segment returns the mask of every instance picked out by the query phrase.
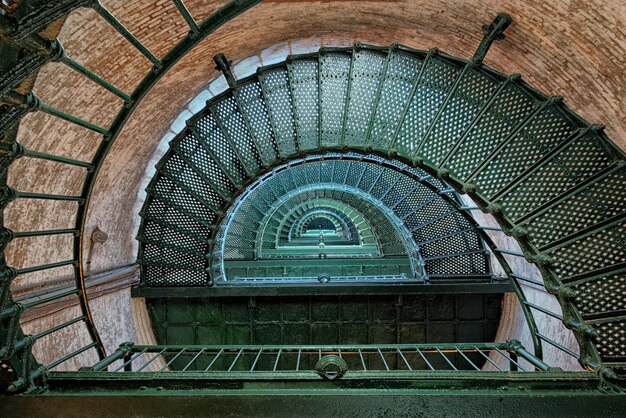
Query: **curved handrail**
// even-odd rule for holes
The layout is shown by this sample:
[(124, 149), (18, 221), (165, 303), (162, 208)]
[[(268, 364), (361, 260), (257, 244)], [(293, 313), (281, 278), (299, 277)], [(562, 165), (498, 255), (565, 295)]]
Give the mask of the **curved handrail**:
[[(55, 158), (69, 164), (82, 165), (88, 169), (79, 198), (74, 233), (72, 262), (82, 315), (93, 343), (88, 348), (95, 347), (101, 360), (107, 357), (104, 346), (95, 326), (87, 298), (83, 260), (85, 241), (84, 236), (88, 209), (97, 176), (109, 151), (130, 117), (153, 86), (187, 53), (218, 28), (260, 2), (262, 0), (233, 0), (213, 13), (202, 22), (198, 24), (178, 7), (192, 30), (184, 37), (160, 60), (156, 59), (131, 33), (96, 0), (76, 0), (55, 8), (44, 8), (47, 14), (38, 20), (31, 18), (11, 28), (9, 20), (3, 16), (0, 22), (9, 27), (8, 35), (36, 50), (38, 54), (45, 53), (49, 55), (48, 59), (59, 59), (68, 65), (125, 100), (125, 104), (117, 115), (108, 130), (91, 124), (57, 110), (41, 102), (32, 92), (24, 97), (9, 91), (1, 100), (21, 110), (11, 116), (11, 121), (1, 125), (8, 130), (28, 111), (41, 110), (104, 135), (91, 163), (76, 162), (68, 159)], [(34, 34), (35, 28), (51, 22), (82, 6), (92, 7), (130, 42), (152, 61), (154, 66), (139, 83), (130, 96), (124, 94), (101, 78), (66, 56), (59, 41), (48, 42)], [(42, 64), (38, 63), (25, 70), (22, 78), (15, 76), (12, 83), (16, 85), (32, 73), (38, 70)], [(15, 197), (27, 197), (24, 193), (20, 195), (5, 187), (4, 192), (3, 206)], [(20, 272), (7, 267), (2, 274), (7, 283)], [(17, 390), (28, 384), (27, 379), (22, 379), (19, 385), (13, 385), (11, 390)], [(7, 242), (15, 235), (7, 232), (3, 236)], [(20, 156), (19, 151), (7, 156), (12, 159)], [(54, 159), (55, 157), (40, 153), (40, 158)], [(44, 198), (52, 198), (42, 195), (35, 197)], [(9, 308), (17, 313), (21, 310)], [(30, 152), (30, 156), (36, 156), (34, 152)]]

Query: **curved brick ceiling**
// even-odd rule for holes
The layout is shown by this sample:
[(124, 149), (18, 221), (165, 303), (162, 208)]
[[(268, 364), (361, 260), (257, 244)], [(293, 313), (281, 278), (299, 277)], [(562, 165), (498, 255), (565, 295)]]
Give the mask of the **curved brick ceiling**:
[[(513, 1), (506, 4), (496, 1), (434, 1), (376, 2), (364, 1), (298, 2), (266, 1), (229, 23), (197, 47), (158, 83), (129, 121), (108, 158), (98, 180), (88, 223), (105, 230), (110, 238), (93, 260), (94, 270), (133, 262), (133, 205), (144, 169), (162, 134), (184, 106), (216, 75), (211, 58), (215, 53), (223, 52), (234, 61), (256, 54), (274, 45), (295, 39), (300, 45), (349, 44), (356, 40), (380, 44), (396, 42), (423, 49), (435, 46), (453, 55), (469, 57), (481, 39), (480, 25), (489, 22), (498, 11), (509, 12), (514, 20), (505, 40), (494, 45), (484, 63), (506, 73), (519, 72), (532, 84), (550, 94), (566, 94), (566, 103), (588, 120), (607, 124), (607, 134), (624, 148), (626, 135), (626, 124), (623, 112), (625, 75), (624, 58), (626, 6), (599, 1), (550, 4), (543, 2)], [(90, 9), (79, 9), (67, 19), (59, 36), (69, 54), (123, 89), (130, 90), (149, 68), (149, 63)], [(51, 104), (94, 122), (108, 124), (119, 107), (119, 100), (59, 64), (49, 64), (39, 75), (34, 89)], [(104, 1), (105, 5), (159, 57), (187, 32), (187, 27), (170, 2), (128, 2)], [(96, 143), (95, 135), (36, 112), (28, 116), (21, 126), (19, 138), (25, 144), (75, 157), (91, 157)], [(77, 190), (82, 179), (73, 172), (62, 172), (52, 163), (33, 167), (19, 161), (11, 168), (11, 182), (16, 189), (52, 190), (60, 192)], [(16, 230), (28, 228), (27, 220), (36, 218), (45, 223), (65, 219), (62, 203), (55, 205), (54, 217), (35, 205), (15, 205), (6, 222)], [(25, 241), (11, 245), (15, 254), (23, 254), (27, 245), (38, 245), (37, 257), (51, 259), (59, 238), (52, 238), (29, 243)], [(186, 1), (196, 20), (204, 18), (224, 2)], [(23, 260), (33, 264), (39, 260)]]

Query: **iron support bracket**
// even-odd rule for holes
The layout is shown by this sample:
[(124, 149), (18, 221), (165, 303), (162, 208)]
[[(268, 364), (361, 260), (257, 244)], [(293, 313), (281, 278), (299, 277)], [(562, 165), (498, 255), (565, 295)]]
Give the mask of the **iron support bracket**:
[(499, 13), (492, 23), (488, 25), (483, 25), (482, 29), (483, 29), (484, 36), (471, 61), (476, 65), (480, 65), (488, 52), (493, 42), (497, 40), (501, 40), (505, 38), (504, 32), (512, 22), (512, 18), (506, 13)]

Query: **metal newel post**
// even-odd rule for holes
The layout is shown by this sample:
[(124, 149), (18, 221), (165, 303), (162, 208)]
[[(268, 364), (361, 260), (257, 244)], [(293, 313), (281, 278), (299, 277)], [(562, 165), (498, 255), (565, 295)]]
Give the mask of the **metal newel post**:
[(216, 64), (216, 69), (222, 72), (230, 88), (236, 88), (236, 80), (231, 70), (231, 62), (227, 60), (224, 54), (221, 53), (214, 56), (213, 59)]

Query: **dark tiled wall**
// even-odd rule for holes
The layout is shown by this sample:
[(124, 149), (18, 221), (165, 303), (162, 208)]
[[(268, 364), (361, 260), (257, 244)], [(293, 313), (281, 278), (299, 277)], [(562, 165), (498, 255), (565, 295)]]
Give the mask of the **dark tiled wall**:
[[(372, 296), (358, 297), (300, 297), (185, 299), (152, 299), (147, 302), (159, 344), (199, 344), (203, 345), (242, 344), (262, 344), (273, 345), (286, 344), (307, 345), (330, 344), (374, 344), (452, 342), (474, 342), (493, 341), (500, 318), (502, 295), (496, 294), (481, 295)], [(459, 368), (465, 368), (462, 361), (453, 356)], [(472, 360), (481, 365), (484, 359), (478, 356)]]

